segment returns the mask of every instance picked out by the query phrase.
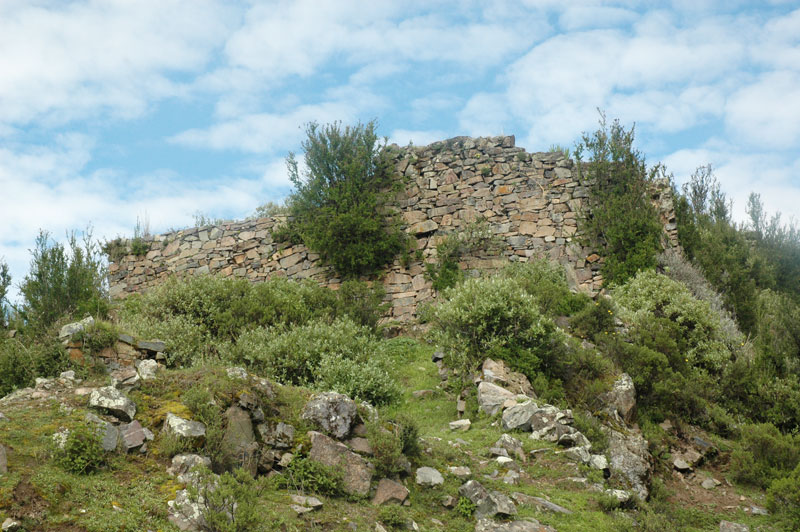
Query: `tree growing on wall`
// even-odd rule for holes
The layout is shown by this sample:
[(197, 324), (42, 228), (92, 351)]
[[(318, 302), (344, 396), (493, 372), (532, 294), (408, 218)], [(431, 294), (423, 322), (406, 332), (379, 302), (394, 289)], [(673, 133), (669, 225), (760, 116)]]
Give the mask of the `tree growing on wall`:
[(346, 279), (369, 273), (388, 263), (406, 247), (406, 238), (394, 214), (386, 206), (394, 185), (399, 184), (386, 149), (385, 140), (382, 144), (375, 133), (376, 123), (372, 122), (343, 127), (339, 122), (322, 126), (313, 121), (306, 126), (307, 137), (303, 144), (305, 167), (301, 168), (293, 153), (287, 159), (289, 175), (294, 188), (288, 202), (291, 221), (279, 236), (301, 241)]
[[(650, 184), (659, 177), (666, 177), (663, 166), (657, 165), (648, 170), (643, 155), (633, 147), (634, 129), (626, 130), (616, 119), (609, 127), (601, 114), (600, 127), (593, 135), (585, 134), (576, 149), (576, 159), (579, 178), (590, 190), (590, 197), (579, 218), (579, 228), (584, 244), (598, 249), (604, 258), (603, 273), (607, 282), (622, 283), (638, 271), (656, 267), (656, 255), (661, 251), (661, 238), (663, 230), (656, 210), (649, 198)], [(590, 157), (588, 161), (582, 161), (583, 151), (589, 151)]]

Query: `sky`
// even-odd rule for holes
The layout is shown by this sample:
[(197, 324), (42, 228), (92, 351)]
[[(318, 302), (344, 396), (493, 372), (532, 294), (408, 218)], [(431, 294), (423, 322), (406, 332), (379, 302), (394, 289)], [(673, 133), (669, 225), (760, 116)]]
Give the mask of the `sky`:
[(781, 211), (786, 219), (800, 216), (800, 1), (676, 0), (672, 1), (496, 0), (421, 1), (343, 0), (242, 1), (218, 0), (1, 0), (0, 5), (0, 259), (8, 263), (16, 284), (29, 271), (30, 251), (41, 228), (62, 242), (69, 231), (89, 228), (98, 240), (131, 235), (138, 219), (156, 233), (192, 225), (198, 211), (212, 218), (239, 219), (249, 216), (260, 203), (281, 200), (291, 191), (284, 160), (290, 151), (300, 152), (306, 123), (377, 121), (380, 134), (401, 145), (422, 145), (456, 136), (515, 135), (517, 144), (531, 152), (548, 150), (554, 144), (573, 147), (583, 133), (598, 129), (599, 110), (636, 131), (636, 145), (650, 163), (663, 162), (680, 185), (698, 166), (712, 164), (725, 192), (734, 202), (734, 216), (742, 221), (748, 193), (759, 192), (769, 212)]

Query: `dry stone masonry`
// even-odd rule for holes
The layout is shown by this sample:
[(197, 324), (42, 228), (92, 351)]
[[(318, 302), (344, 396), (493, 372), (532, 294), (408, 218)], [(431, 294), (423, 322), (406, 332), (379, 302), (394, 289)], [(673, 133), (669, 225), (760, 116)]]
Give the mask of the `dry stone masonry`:
[[(472, 272), (498, 269), (509, 261), (526, 261), (545, 256), (564, 265), (573, 284), (591, 293), (599, 290), (604, 282), (599, 271), (602, 258), (591, 250), (575, 243), (578, 211), (590, 192), (578, 181), (573, 162), (560, 152), (531, 154), (516, 146), (514, 136), (486, 138), (458, 137), (423, 147), (395, 148), (396, 168), (406, 181), (405, 190), (397, 196), (395, 203), (420, 253), (407, 265), (398, 260), (386, 268), (382, 281), (392, 305), (391, 317), (400, 320), (413, 319), (418, 304), (435, 297), (430, 281), (424, 276), (424, 263), (435, 260), (435, 247), (447, 234), (460, 231), (479, 218), (486, 219), (492, 231), (501, 241), (502, 249), (495, 254), (483, 253), (462, 258), (461, 268)], [(128, 255), (109, 265), (111, 296), (121, 297), (150, 288), (172, 274), (189, 275), (214, 274), (248, 279), (255, 282), (281, 276), (296, 279), (311, 279), (335, 289), (341, 283), (333, 271), (321, 263), (318, 256), (302, 245), (290, 246), (272, 241), (271, 230), (285, 222), (285, 217), (251, 219), (209, 227), (190, 228), (153, 237), (146, 256)], [(677, 239), (670, 187), (665, 183), (653, 191), (652, 199), (660, 211), (665, 228), (665, 240), (676, 246)]]

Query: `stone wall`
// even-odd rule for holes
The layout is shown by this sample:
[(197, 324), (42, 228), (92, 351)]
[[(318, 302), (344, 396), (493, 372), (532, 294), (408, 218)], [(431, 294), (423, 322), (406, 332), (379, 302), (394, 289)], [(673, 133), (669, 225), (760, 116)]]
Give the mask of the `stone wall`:
[[(407, 180), (405, 191), (396, 197), (396, 204), (419, 251), (406, 265), (397, 260), (385, 270), (382, 280), (392, 306), (391, 317), (401, 320), (413, 319), (418, 304), (436, 296), (424, 274), (424, 263), (435, 260), (435, 246), (447, 233), (458, 232), (482, 216), (501, 243), (502, 250), (463, 258), (460, 267), (473, 273), (500, 268), (509, 261), (525, 261), (544, 256), (565, 265), (571, 284), (592, 293), (602, 288), (603, 280), (599, 271), (602, 257), (574, 242), (578, 211), (589, 192), (577, 180), (571, 160), (558, 153), (528, 153), (515, 145), (513, 136), (486, 138), (459, 137), (422, 147), (397, 148), (396, 164), (398, 172)], [(171, 274), (186, 275), (214, 274), (245, 278), (255, 282), (279, 276), (295, 279), (311, 279), (335, 289), (341, 283), (333, 271), (321, 263), (318, 256), (303, 246), (288, 246), (273, 242), (271, 230), (286, 220), (278, 218), (259, 218), (208, 227), (192, 228), (153, 237), (146, 256), (127, 255), (110, 264), (110, 289), (113, 297), (120, 297), (152, 287)], [(671, 190), (664, 184), (653, 191), (653, 200), (658, 207), (665, 227), (665, 241), (677, 246)]]

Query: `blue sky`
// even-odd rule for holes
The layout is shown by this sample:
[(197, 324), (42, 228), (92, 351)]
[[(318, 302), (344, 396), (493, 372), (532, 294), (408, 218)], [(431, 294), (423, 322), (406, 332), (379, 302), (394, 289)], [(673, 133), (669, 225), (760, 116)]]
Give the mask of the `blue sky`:
[(700, 165), (711, 163), (734, 204), (734, 214), (742, 220), (747, 193), (759, 191), (769, 210), (800, 216), (800, 4), (796, 1), (751, 2), (688, 0), (669, 2), (525, 1), (305, 0), (283, 1), (147, 0), (61, 1), (3, 0), (0, 4), (0, 255), (10, 264), (16, 283), (25, 275), (36, 234), (41, 227), (60, 239), (69, 230), (91, 226), (99, 239), (131, 234), (137, 218), (148, 219), (152, 232), (191, 225), (195, 211), (226, 219), (247, 217), (261, 202), (280, 200), (290, 191), (284, 161), (289, 150), (298, 151), (306, 121), (378, 121), (380, 133), (400, 144), (422, 144), (459, 135), (516, 134), (517, 144), (531, 151), (545, 151), (553, 144), (573, 146), (582, 132), (597, 129), (598, 108), (627, 125), (636, 124), (638, 146), (651, 162), (664, 162), (680, 184)]

